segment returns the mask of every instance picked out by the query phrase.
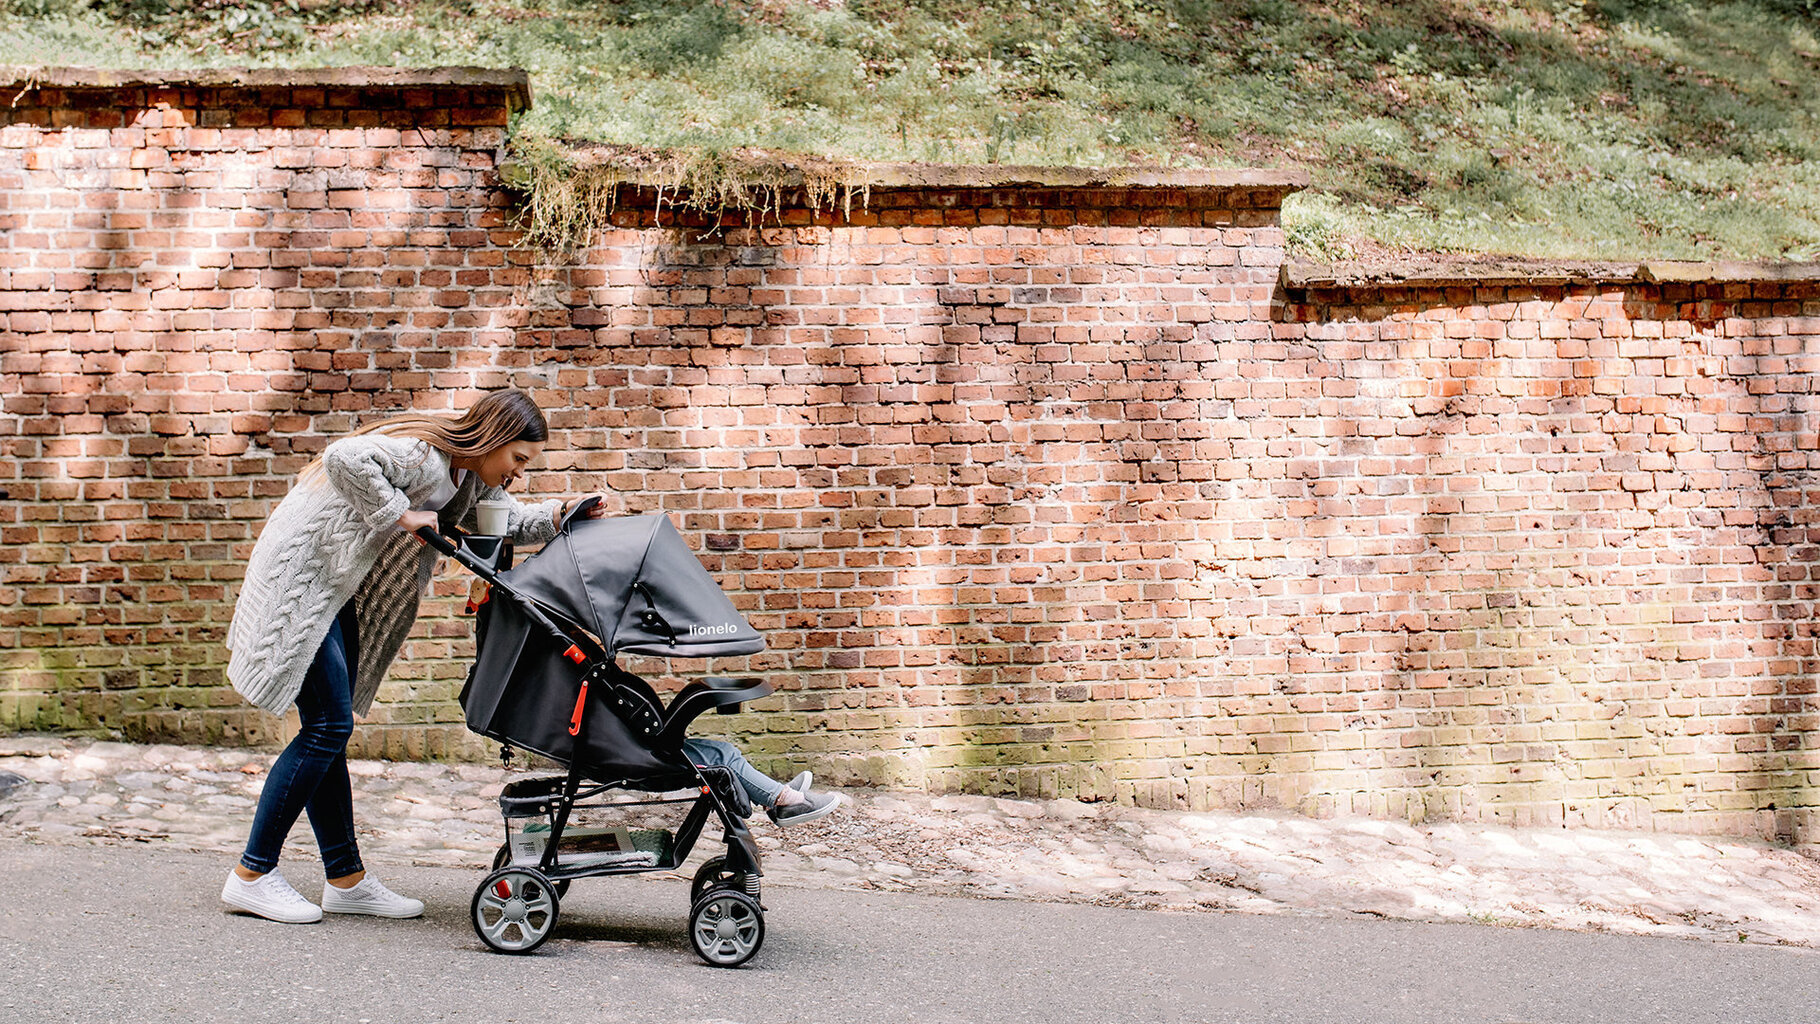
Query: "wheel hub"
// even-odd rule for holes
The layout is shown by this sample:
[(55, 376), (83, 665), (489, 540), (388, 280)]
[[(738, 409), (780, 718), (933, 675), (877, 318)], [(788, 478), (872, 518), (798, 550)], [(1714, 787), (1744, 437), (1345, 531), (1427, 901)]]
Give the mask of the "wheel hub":
[(527, 905), (522, 898), (514, 897), (506, 902), (502, 911), (506, 919), (516, 922), (524, 922), (527, 918)]

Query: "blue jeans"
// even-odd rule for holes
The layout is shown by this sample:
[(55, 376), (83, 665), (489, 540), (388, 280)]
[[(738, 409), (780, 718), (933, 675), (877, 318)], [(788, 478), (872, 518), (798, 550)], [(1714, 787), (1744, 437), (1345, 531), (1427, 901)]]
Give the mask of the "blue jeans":
[(262, 792), (241, 864), (250, 871), (264, 873), (276, 869), (283, 843), (301, 812), (307, 812), (328, 878), (337, 878), (363, 870), (355, 833), (345, 749), (352, 732), (352, 672), (344, 623), (352, 630), (351, 604), (336, 618), (306, 674), (297, 702), (302, 728), (272, 766)]
[(738, 749), (729, 743), (716, 740), (686, 739), (683, 744), (683, 751), (696, 765), (729, 767), (756, 806), (763, 808), (771, 807), (784, 786), (751, 766)]

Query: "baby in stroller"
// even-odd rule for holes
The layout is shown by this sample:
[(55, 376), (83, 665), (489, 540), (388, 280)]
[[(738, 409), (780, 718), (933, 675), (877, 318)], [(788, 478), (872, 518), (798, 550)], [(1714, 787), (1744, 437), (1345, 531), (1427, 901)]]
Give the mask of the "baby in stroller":
[[(692, 720), (711, 708), (726, 715), (773, 691), (764, 679), (702, 679), (689, 683), (666, 704), (646, 681), (618, 665), (618, 654), (698, 658), (759, 653), (764, 638), (744, 620), (663, 514), (592, 519), (586, 502), (571, 511), (554, 539), (515, 568), (496, 572), (502, 538), (465, 536), (456, 542), (429, 528), (419, 536), (485, 580), (490, 589), (475, 595), (478, 653), (460, 700), (469, 729), (566, 766), (567, 774), (516, 780), (505, 786), (499, 799), (508, 838), (471, 902), (472, 923), (483, 942), (496, 951), (528, 954), (550, 936), (570, 882), (578, 877), (678, 869), (712, 818), (720, 823), (726, 853), (709, 859), (693, 877), (689, 933), (696, 952), (710, 964), (732, 968), (750, 959), (764, 939), (760, 854), (744, 822), (761, 806), (776, 825), (791, 826), (823, 818), (842, 804), (840, 794), (812, 792), (809, 772), (781, 784), (760, 772), (729, 742), (687, 737)], [(671, 828), (572, 828), (576, 811), (689, 803), (681, 825)]]
[(804, 770), (787, 783), (780, 783), (752, 767), (736, 747), (726, 741), (689, 738), (683, 742), (683, 751), (696, 765), (724, 767), (731, 770), (741, 787), (755, 806), (764, 808), (772, 823), (785, 827), (802, 824), (825, 817), (841, 805), (843, 798), (839, 793), (811, 793), (812, 773)]

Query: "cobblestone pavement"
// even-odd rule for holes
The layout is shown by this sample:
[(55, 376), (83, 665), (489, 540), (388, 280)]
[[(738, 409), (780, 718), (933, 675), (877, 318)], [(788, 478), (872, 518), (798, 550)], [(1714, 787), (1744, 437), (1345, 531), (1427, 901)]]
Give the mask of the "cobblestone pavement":
[[(1413, 826), (1376, 820), (1151, 811), (1118, 806), (858, 790), (847, 809), (819, 822), (781, 831), (760, 818), (753, 831), (765, 855), (766, 884), (1087, 903), (1144, 909), (1374, 917), (1682, 937), (1715, 941), (1820, 946), (1820, 866), (1798, 851), (1759, 842), (1666, 834), (1510, 828), (1457, 824)], [(0, 823), (27, 840), (56, 844), (135, 843), (220, 852), (225, 872), (239, 852), (272, 755), (244, 750), (150, 746), (28, 735), (0, 738)], [(408, 864), (486, 868), (504, 837), (495, 797), (511, 775), (497, 766), (354, 761), (350, 763), (364, 851), (370, 866), (408, 892)], [(285, 856), (301, 880), (315, 860), (307, 825), (300, 823)], [(704, 860), (716, 846), (712, 829), (691, 860)]]

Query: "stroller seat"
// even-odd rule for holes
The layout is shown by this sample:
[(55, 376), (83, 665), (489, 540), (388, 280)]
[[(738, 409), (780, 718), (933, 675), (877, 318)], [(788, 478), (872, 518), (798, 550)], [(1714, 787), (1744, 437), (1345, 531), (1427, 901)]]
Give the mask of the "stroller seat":
[(689, 725), (696, 718), (710, 710), (725, 714), (739, 713), (741, 704), (771, 694), (773, 688), (761, 678), (736, 679), (713, 677), (688, 683), (666, 706), (655, 690), (642, 678), (621, 668), (616, 662), (606, 662), (595, 670), (596, 684), (607, 687), (607, 704), (641, 735), (663, 749), (679, 747)]
[[(774, 689), (762, 679), (711, 677), (687, 684), (667, 706), (646, 680), (608, 661), (590, 673), (604, 689), (606, 702), (632, 729), (635, 736), (644, 740), (656, 757), (676, 758), (682, 764), (689, 764), (682, 748), (690, 723), (711, 709), (725, 715), (739, 713), (743, 702), (769, 695)], [(625, 788), (650, 792), (666, 792), (699, 784), (697, 774), (707, 773), (709, 782), (743, 819), (753, 813), (748, 795), (728, 770), (716, 767), (691, 765), (686, 772), (681, 769), (622, 779), (619, 784)]]

